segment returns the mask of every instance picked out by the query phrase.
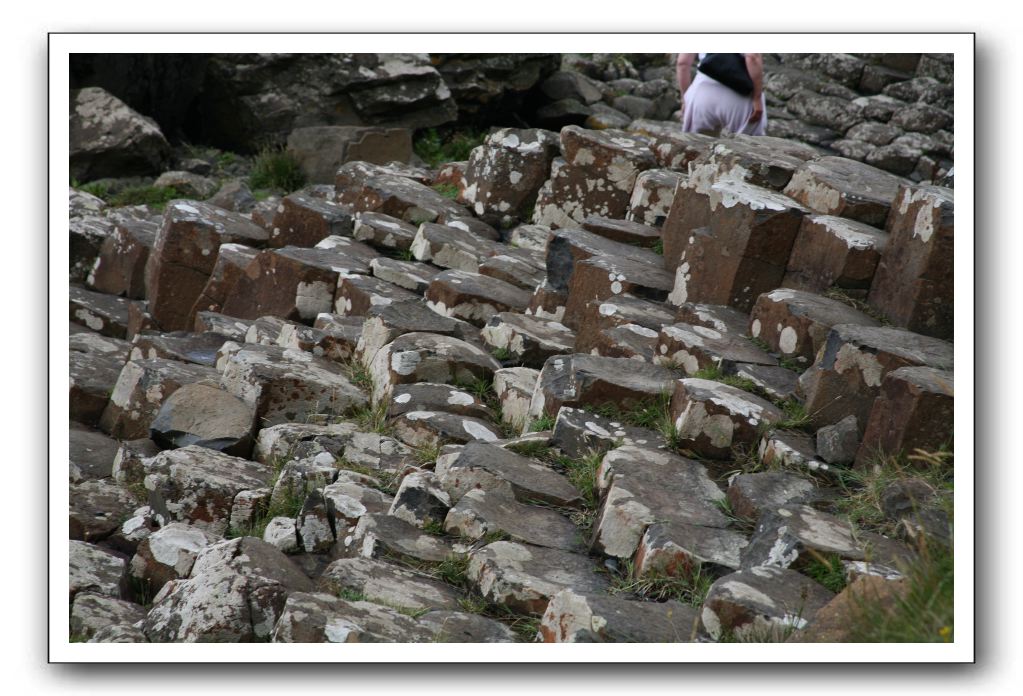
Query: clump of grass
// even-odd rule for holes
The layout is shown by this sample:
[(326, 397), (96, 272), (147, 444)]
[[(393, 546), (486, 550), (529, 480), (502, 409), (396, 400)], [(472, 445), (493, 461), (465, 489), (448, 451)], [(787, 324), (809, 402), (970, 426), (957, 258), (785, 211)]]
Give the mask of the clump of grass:
[(676, 452), (681, 451), (681, 438), (676, 429), (674, 421), (671, 416), (671, 393), (663, 392), (655, 398), (635, 403), (624, 409), (616, 404), (605, 404), (595, 407), (585, 407), (589, 410), (614, 421), (623, 423), (627, 425), (656, 431), (664, 437), (669, 449)]
[(522, 456), (538, 459), (545, 459), (549, 457), (553, 451), (549, 444), (543, 441), (535, 440), (508, 445), (506, 449)]
[(701, 606), (714, 580), (698, 563), (685, 575), (673, 576), (661, 573), (650, 573), (637, 578), (632, 560), (626, 560), (621, 563), (621, 569), (618, 574), (612, 575), (610, 594), (633, 594), (645, 599), (656, 601), (674, 600), (695, 607)]
[[(268, 524), (274, 517), (297, 517), (306, 499), (306, 493), (304, 483), (297, 483), (282, 488), (282, 493), (271, 499), (265, 510), (255, 516), (249, 524), (240, 529), (229, 528), (225, 537), (232, 538), (250, 536), (262, 539)], [(285, 463), (290, 460), (290, 456), (276, 458), (271, 462), (272, 468), (272, 476), (267, 486), (272, 492), (276, 487)]]
[(594, 451), (575, 459), (567, 459), (563, 461), (566, 471), (566, 475), (569, 480), (580, 492), (583, 498), (584, 506), (589, 509), (595, 509), (599, 502), (599, 495), (597, 489), (597, 473), (603, 457), (603, 453)]
[(388, 419), (387, 412), (389, 403), (384, 400), (375, 407), (368, 405), (360, 407), (349, 413), (347, 419), (355, 423), (363, 432), (372, 432), (384, 435), (391, 435), (393, 431)]
[(655, 243), (650, 250), (659, 255), (664, 256), (664, 248), (663, 239), (658, 239)]
[(485, 133), (472, 130), (454, 130), (443, 133), (431, 128), (417, 134), (413, 144), (413, 150), (429, 167), (434, 168), (446, 163), (467, 160), (472, 150), (481, 144), (486, 137)]
[(419, 446), (413, 450), (413, 454), (417, 462), (421, 465), (436, 461), (437, 457), (439, 456), (442, 443), (438, 442), (433, 444)]
[(429, 534), (436, 535), (445, 535), (444, 525), (442, 520), (438, 520), (428, 517), (424, 522), (423, 527), (423, 531)]
[(920, 546), (915, 562), (905, 568), (901, 594), (897, 595), (890, 607), (869, 597), (853, 594), (853, 600), (856, 605), (848, 640), (852, 642), (951, 642), (954, 638), (954, 556), (952, 547), (938, 544), (926, 544)]
[(513, 356), (510, 350), (506, 347), (501, 347), (491, 351), (491, 355), (498, 361), (503, 363), (512, 359)]
[(290, 193), (302, 187), (305, 182), (305, 178), (297, 161), (292, 155), (281, 148), (264, 147), (254, 159), (252, 171), (249, 177), (249, 184), (251, 189), (272, 189)]
[(550, 430), (554, 428), (556, 420), (555, 416), (544, 414), (539, 417), (534, 419), (529, 425), (528, 432), (538, 432)]
[(456, 587), (465, 589), (469, 587), (470, 583), (468, 575), (469, 559), (467, 555), (451, 555), (444, 560), (436, 564), (431, 573), (436, 578)]
[(405, 249), (395, 252), (395, 259), (408, 262), (412, 262), (416, 261), (415, 257), (411, 249)]
[(344, 369), (347, 377), (352, 384), (361, 390), (366, 391), (372, 391), (374, 384), (372, 377), (368, 369), (357, 359), (354, 357), (340, 363)]
[(812, 419), (812, 415), (807, 412), (803, 404), (788, 399), (780, 404), (781, 408), (785, 412), (786, 418), (774, 425), (777, 429), (804, 430), (810, 428)]
[(805, 574), (832, 592), (837, 594), (847, 586), (845, 570), (839, 557), (831, 554), (827, 555), (817, 552), (812, 549), (807, 549), (813, 558), (801, 570)]
[(147, 205), (160, 212), (170, 200), (183, 197), (181, 193), (174, 187), (138, 186), (131, 186), (115, 192), (102, 182), (95, 182), (81, 186), (82, 190), (104, 200), (109, 206), (116, 207), (139, 205)]
[(459, 190), (457, 186), (453, 184), (441, 183), (433, 184), (432, 188), (442, 196), (453, 200), (458, 198)]
[(769, 398), (767, 394), (754, 382), (746, 378), (741, 377), (737, 375), (730, 375), (724, 374), (719, 366), (715, 365), (714, 366), (703, 368), (696, 372), (692, 377), (719, 382), (751, 393), (764, 398)]

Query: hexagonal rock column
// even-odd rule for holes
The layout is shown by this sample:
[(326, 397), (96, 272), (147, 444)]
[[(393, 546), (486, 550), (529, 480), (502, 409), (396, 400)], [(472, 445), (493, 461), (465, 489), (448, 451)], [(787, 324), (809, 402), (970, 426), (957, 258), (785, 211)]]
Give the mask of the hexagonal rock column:
[(749, 364), (773, 366), (778, 364), (776, 359), (740, 335), (722, 333), (712, 328), (679, 323), (663, 327), (658, 336), (653, 360), (656, 364), (681, 366), (688, 375), (693, 375), (703, 369), (716, 368), (727, 374), (733, 374), (739, 364)]
[(418, 225), (425, 222), (441, 222), (450, 217), (466, 216), (468, 211), (431, 188), (410, 178), (397, 175), (387, 168), (362, 162), (350, 162), (340, 168), (335, 179), (336, 199), (338, 203), (350, 206), (356, 212), (379, 212)]
[(84, 326), (105, 336), (122, 339), (126, 337), (126, 328), (128, 324), (128, 307), (130, 303), (123, 298), (107, 294), (92, 292), (79, 287), (71, 286), (69, 290), (69, 311), (70, 321)]
[(784, 280), (784, 285), (813, 292), (822, 292), (832, 286), (861, 291), (869, 289), (880, 259), (888, 244), (888, 235), (880, 229), (849, 219), (827, 215), (812, 215), (804, 218), (790, 256)]
[(918, 448), (931, 453), (947, 445), (952, 439), (954, 415), (954, 376), (952, 372), (925, 367), (904, 367), (888, 373), (882, 383), (879, 395), (874, 401), (865, 429), (864, 437), (856, 456), (856, 466), (865, 466), (875, 454), (911, 453)]
[(782, 640), (794, 631), (804, 628), (812, 621), (817, 612), (833, 598), (833, 594), (809, 578), (795, 571), (769, 567), (756, 567), (730, 574), (717, 580), (711, 587), (704, 602), (701, 614), (702, 625), (712, 639), (718, 640), (724, 636), (751, 641)]
[(878, 321), (842, 302), (805, 291), (782, 288), (763, 294), (757, 299), (750, 316), (750, 334), (766, 343), (773, 350), (786, 357), (797, 357), (808, 363), (813, 361), (832, 327), (838, 324), (852, 324), (875, 327), (881, 325)]
[(608, 583), (605, 577), (597, 572), (597, 566), (585, 555), (559, 550), (499, 540), (470, 554), (467, 576), (479, 593), (491, 602), (507, 606), (515, 612), (539, 615), (544, 612), (551, 597), (565, 588), (587, 594), (600, 594), (606, 591)]
[(502, 246), (466, 230), (441, 224), (423, 223), (419, 228), (409, 249), (417, 261), (429, 262), (440, 267), (477, 273), (481, 263), (500, 250)]
[(397, 385), (393, 388), (392, 397), (387, 409), (387, 415), (391, 418), (413, 411), (442, 411), (454, 414), (476, 418), (489, 419), (494, 417), (494, 413), (473, 394), (449, 385), (448, 384), (418, 383)]
[[(123, 368), (129, 344), (123, 341), (119, 341), (121, 345), (117, 352), (93, 348), (82, 343), (76, 346), (73, 342), (69, 354), (69, 414), (73, 420), (91, 426), (97, 425), (107, 405), (113, 389)], [(93, 334), (77, 334), (83, 336), (96, 336), (85, 340), (98, 343), (97, 339), (104, 341), (118, 341)]]
[(530, 293), (509, 283), (476, 273), (457, 270), (450, 270), (439, 274), (433, 278), (425, 294), (428, 307), (439, 314), (464, 320), (478, 327), (484, 326), (496, 313), (509, 311), (523, 311), (528, 307), (531, 297)]
[(165, 331), (189, 329), (193, 321), (192, 310), (215, 266), (221, 244), (235, 242), (259, 247), (267, 240), (267, 232), (242, 215), (226, 211), (218, 207), (194, 201), (172, 201), (166, 206), (163, 225), (158, 233), (146, 265), (145, 278), (149, 310), (155, 322)]
[(568, 125), (560, 134), (564, 159), (554, 159), (550, 177), (540, 190), (536, 204), (533, 222), (554, 227), (570, 227), (591, 215), (624, 219), (638, 173), (656, 167), (656, 161), (645, 137), (611, 129), (598, 131)]
[(403, 261), (383, 257), (371, 261), (371, 269), (374, 277), (421, 295), (425, 292), (431, 280), (440, 270), (427, 264)]
[(569, 290), (575, 265), (579, 262), (595, 256), (605, 256), (617, 259), (627, 259), (655, 267), (663, 266), (663, 259), (656, 253), (627, 244), (611, 240), (589, 231), (577, 228), (568, 228), (554, 233), (548, 242), (546, 258), (547, 283), (553, 291), (564, 292)]
[(691, 302), (726, 305), (748, 312), (757, 296), (780, 285), (803, 217), (808, 211), (786, 196), (742, 182), (720, 181), (703, 193), (690, 185), (681, 185), (663, 231), (665, 265), (676, 272), (674, 288), (668, 300), (676, 305)]
[(302, 419), (309, 415), (326, 413), (340, 415), (352, 408), (366, 405), (367, 399), (349, 380), (346, 372), (339, 364), (298, 351), (266, 347), (244, 347), (230, 356), (220, 378), (221, 386), (255, 409), (257, 422), (261, 428)]
[(734, 514), (742, 518), (755, 521), (770, 508), (796, 503), (813, 503), (820, 497), (817, 487), (812, 480), (791, 473), (779, 471), (764, 471), (748, 474), (739, 474), (730, 480), (727, 495), (730, 507)]
[(373, 379), (373, 402), (377, 403), (390, 397), (394, 385), (421, 382), (448, 383), (457, 381), (470, 382), (474, 380), (491, 378), (494, 371), (502, 367), (495, 359), (480, 348), (454, 337), (428, 333), (413, 332), (402, 335), (381, 348), (376, 354), (369, 369)]
[(342, 542), (349, 555), (367, 558), (376, 558), (396, 555), (427, 562), (438, 562), (443, 561), (456, 554), (450, 542), (442, 538), (427, 534), (418, 528), (396, 517), (386, 514), (367, 514), (360, 518), (354, 530)]
[(204, 380), (217, 380), (219, 376), (214, 369), (180, 362), (175, 360), (154, 359), (127, 362), (119, 375), (108, 403), (100, 420), (100, 428), (117, 439), (135, 439), (148, 436), (150, 424), (167, 398), (183, 385), (195, 383)]
[(122, 521), (131, 516), (131, 512), (138, 506), (138, 501), (127, 489), (106, 479), (100, 479), (69, 485), (69, 538), (93, 542), (99, 541), (113, 534), (119, 527)]
[(493, 423), (479, 419), (438, 411), (410, 411), (404, 413), (395, 419), (393, 423), (397, 438), (414, 447), (431, 446), (440, 446), (447, 443), (462, 443), (480, 440), (492, 442), (501, 438), (500, 430)]
[(432, 609), (457, 609), (462, 595), (444, 582), (431, 580), (395, 564), (368, 558), (350, 558), (333, 561), (323, 572), (318, 582), (320, 589), (337, 595), (344, 591), (355, 592), (367, 597), (367, 601), (377, 602), (413, 610)]
[(647, 576), (661, 577), (670, 576), (690, 578), (704, 566), (715, 566), (735, 570), (740, 567), (741, 554), (748, 541), (742, 534), (727, 530), (679, 522), (656, 522), (647, 527), (637, 549), (634, 561), (635, 575), (638, 579)]
[(366, 275), (352, 274), (340, 274), (335, 299), (335, 310), (339, 316), (365, 316), (372, 307), (381, 306), (402, 302), (417, 301), (420, 296), (386, 281)]
[(697, 188), (706, 189), (715, 182), (724, 179), (745, 181), (755, 186), (781, 191), (789, 182), (795, 172), (807, 162), (819, 158), (819, 152), (808, 145), (790, 140), (765, 136), (748, 136), (739, 134), (732, 138), (714, 140), (712, 146), (703, 146), (701, 155), (693, 160), (690, 169), (689, 179)]
[(485, 490), (474, 489), (465, 494), (448, 512), (444, 525), (444, 531), (457, 536), (474, 540), (482, 539), (489, 534), (502, 533), (514, 541), (544, 547), (580, 552), (586, 549), (578, 529), (567, 517), (545, 507), (524, 504), (517, 501), (508, 483)]
[(545, 279), (544, 256), (541, 252), (532, 250), (511, 248), (490, 257), (480, 264), (479, 269), (480, 274), (502, 280), (532, 293)]
[(755, 532), (743, 553), (742, 562), (743, 568), (767, 566), (783, 568), (800, 567), (813, 560), (833, 555), (845, 560), (862, 560), (865, 556), (863, 547), (857, 540), (850, 525), (847, 521), (805, 505), (786, 505), (768, 508), (761, 516)]
[(494, 372), (493, 389), (501, 405), (501, 417), (503, 422), (511, 426), (517, 431), (522, 431), (529, 422), (528, 410), (539, 374), (539, 370), (523, 367), (512, 367), (498, 370)]
[(612, 403), (625, 408), (656, 398), (672, 389), (674, 377), (670, 371), (664, 368), (625, 358), (609, 358), (580, 354), (550, 357), (542, 369), (530, 407), (531, 418), (546, 415), (554, 416), (562, 406), (593, 405)]
[(611, 643), (654, 642), (659, 643), (694, 641), (700, 618), (696, 609), (674, 601), (664, 603), (633, 601), (605, 596), (580, 594), (569, 588), (553, 595), (541, 620), (540, 634), (544, 643), (607, 642)]
[(120, 599), (124, 595), (127, 583), (127, 559), (121, 555), (87, 542), (75, 540), (69, 540), (69, 600), (73, 600), (79, 592), (91, 592)]
[(145, 484), (150, 493), (150, 502), (154, 510), (168, 520), (186, 521), (217, 536), (223, 536), (227, 530), (234, 498), (240, 491), (265, 487), (273, 472), (270, 466), (234, 457), (196, 445), (162, 452), (149, 463)]
[(332, 201), (314, 197), (300, 191), (284, 197), (278, 205), (272, 223), (272, 228), (267, 241), (268, 246), (277, 248), (286, 246), (311, 247), (326, 237), (333, 235), (344, 236), (352, 236), (354, 219), (351, 210)]
[(785, 188), (784, 193), (818, 213), (848, 218), (877, 227), (884, 227), (887, 218), (900, 186), (906, 180), (869, 165), (840, 157), (825, 157), (815, 161), (809, 161), (799, 168)]
[(718, 382), (702, 379), (689, 378), (676, 381), (671, 403), (671, 415), (683, 445), (699, 455), (711, 458), (729, 458), (735, 445), (751, 446), (758, 440), (760, 425), (776, 423), (784, 419), (783, 412), (768, 401), (742, 390)]
[(113, 232), (103, 240), (96, 260), (88, 276), (88, 285), (95, 290), (104, 293), (123, 296), (133, 299), (145, 299), (145, 267), (150, 252), (154, 245), (159, 226), (152, 222), (144, 220), (125, 220), (116, 224)]
[(662, 170), (648, 170), (641, 173), (637, 178), (630, 200), (626, 219), (654, 227), (663, 226), (671, 207), (675, 191), (684, 175), (677, 172)]
[(193, 444), (221, 451), (234, 456), (247, 457), (251, 453), (255, 414), (252, 407), (233, 395), (217, 387), (206, 384), (187, 384), (178, 389), (164, 401), (158, 413), (150, 425), (150, 434), (154, 441), (167, 448), (181, 447)]
[(638, 326), (658, 332), (663, 325), (674, 323), (673, 308), (669, 305), (636, 298), (631, 295), (624, 293), (603, 301), (589, 301), (579, 314), (579, 328), (576, 334), (575, 352), (588, 354), (597, 344), (603, 331), (630, 324)]
[(594, 216), (589, 216), (581, 224), (582, 229), (589, 231), (613, 241), (648, 248), (654, 247), (660, 239), (660, 233), (658, 229), (647, 224), (631, 220), (623, 220)]
[(506, 224), (520, 219), (536, 200), (536, 196), (547, 177), (552, 160), (559, 152), (560, 143), (557, 133), (539, 129), (514, 129), (506, 128), (491, 133), (480, 147), (474, 149), (470, 155), (465, 172), (465, 187), (462, 197), (478, 216), (494, 224), (502, 223)]
[(502, 312), (492, 316), (481, 331), (481, 337), (485, 344), (496, 351), (506, 351), (511, 360), (529, 367), (541, 368), (548, 358), (554, 355), (572, 353), (575, 340), (574, 332), (559, 322), (542, 319), (512, 312)]
[(510, 485), (513, 496), (521, 502), (539, 501), (556, 507), (575, 507), (582, 503), (581, 493), (566, 478), (549, 467), (528, 458), (494, 445), (480, 442), (469, 442), (452, 460), (438, 461), (436, 473), (454, 503), (471, 490), (490, 490)]
[(757, 452), (758, 460), (766, 466), (778, 466), (797, 471), (801, 473), (808, 472), (826, 474), (831, 472), (830, 466), (818, 458), (813, 438), (801, 432), (781, 430), (776, 430), (769, 433), (762, 438)]
[(678, 522), (710, 527), (725, 527), (728, 521), (716, 504), (726, 496), (709, 477), (706, 468), (694, 461), (663, 451), (633, 446), (622, 446), (604, 456), (597, 474), (597, 485), (603, 496), (603, 502), (594, 525), (590, 549), (619, 558), (631, 558), (636, 552), (647, 527), (656, 522)]
[(70, 634), (77, 637), (92, 638), (105, 629), (109, 630), (115, 627), (129, 627), (145, 618), (146, 611), (141, 605), (88, 592), (77, 594), (71, 605), (70, 616)]
[(416, 234), (417, 227), (409, 223), (385, 214), (372, 212), (363, 212), (355, 214), (353, 234), (355, 239), (366, 243), (379, 249), (403, 251), (409, 249)]
[(874, 327), (840, 324), (832, 328), (816, 361), (800, 378), (800, 387), (806, 397), (805, 408), (815, 425), (825, 425), (836, 422), (849, 415), (855, 415), (859, 423), (866, 423), (874, 400), (887, 373), (902, 367), (926, 366), (947, 370), (952, 370), (954, 358), (952, 345), (941, 340), (890, 327)]
[(658, 335), (657, 331), (633, 324), (625, 324), (612, 328), (602, 330), (597, 338), (595, 346), (591, 349), (591, 353), (599, 356), (626, 358), (650, 362), (654, 359)]
[(868, 303), (877, 308), (896, 324), (917, 332), (941, 338), (951, 339), (953, 334), (953, 312), (954, 192), (950, 189), (934, 186), (901, 186), (898, 191), (888, 223), (889, 242), (880, 261), (868, 298)]
[(626, 293), (645, 299), (660, 301), (665, 300), (675, 284), (673, 275), (662, 267), (660, 260), (638, 261), (627, 258), (618, 258), (610, 256), (594, 256), (574, 263), (563, 322), (570, 327), (578, 327), (587, 303), (596, 300), (613, 300), (616, 296)]
[(595, 452), (602, 453), (613, 447), (624, 445), (635, 445), (650, 448), (663, 448), (667, 446), (664, 436), (657, 431), (630, 426), (590, 412), (563, 406), (558, 411), (551, 440), (551, 444), (569, 457), (576, 458)]
[(422, 301), (400, 303), (372, 308), (363, 325), (356, 349), (356, 356), (365, 367), (369, 368), (379, 350), (399, 337), (412, 332), (425, 332), (433, 334), (450, 336), (466, 341), (478, 341), (479, 331), (470, 324), (458, 319), (442, 316), (431, 310)]

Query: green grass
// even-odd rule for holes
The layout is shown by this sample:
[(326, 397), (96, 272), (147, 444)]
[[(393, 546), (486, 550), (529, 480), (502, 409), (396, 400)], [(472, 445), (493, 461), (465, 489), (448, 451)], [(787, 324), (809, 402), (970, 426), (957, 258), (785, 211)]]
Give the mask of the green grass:
[(501, 347), (491, 351), (491, 355), (498, 361), (503, 363), (512, 359), (513, 355), (510, 350), (506, 347)]
[(681, 451), (681, 439), (675, 427), (674, 421), (671, 416), (671, 399), (672, 395), (668, 392), (662, 392), (658, 397), (631, 404), (626, 409), (617, 404), (609, 403), (602, 404), (595, 407), (583, 407), (587, 410), (610, 419), (615, 422), (620, 422), (630, 426), (652, 430), (662, 434), (670, 450), (677, 452)]
[(400, 250), (395, 253), (395, 259), (408, 262), (415, 262), (416, 260), (414, 255), (411, 249), (403, 249), (405, 250)]
[[(276, 500), (272, 498), (264, 511), (254, 517), (251, 523), (240, 529), (228, 528), (225, 538), (234, 538), (250, 536), (262, 539), (268, 524), (274, 517), (286, 517), (295, 518), (300, 512), (306, 498), (306, 492), (303, 485), (297, 486), (289, 486), (283, 489), (283, 494), (278, 496)], [(290, 455), (277, 458), (271, 463), (273, 472), (267, 487), (272, 491), (276, 486), (281, 474), (284, 464), (290, 459)]]
[(701, 369), (692, 376), (695, 378), (704, 379), (718, 382), (746, 391), (763, 398), (769, 399), (768, 395), (756, 384), (752, 381), (737, 375), (727, 375), (722, 372), (719, 366), (714, 366)]
[(393, 434), (393, 429), (388, 419), (387, 413), (389, 402), (383, 400), (375, 407), (368, 405), (359, 407), (348, 414), (347, 419), (354, 423), (362, 431), (375, 433), (389, 436)]
[(528, 432), (538, 432), (550, 430), (554, 428), (556, 420), (555, 416), (546, 414), (534, 419), (529, 425)]
[(426, 464), (431, 462), (435, 462), (440, 453), (443, 443), (438, 442), (434, 444), (424, 445), (413, 449), (413, 453), (416, 460), (420, 465)]
[(264, 147), (254, 159), (252, 172), (249, 177), (249, 184), (251, 189), (271, 189), (290, 193), (302, 187), (306, 181), (298, 163), (291, 154), (280, 148)]
[(672, 600), (695, 607), (701, 606), (714, 580), (698, 563), (687, 575), (673, 576), (661, 573), (650, 573), (638, 578), (635, 575), (635, 569), (631, 560), (626, 560), (621, 563), (621, 572), (611, 575), (611, 586), (609, 590), (610, 594), (634, 594), (641, 598), (654, 601)]
[(422, 530), (428, 534), (437, 535), (445, 535), (443, 520), (438, 520), (428, 517), (424, 522)]
[(534, 440), (508, 445), (506, 449), (522, 456), (544, 460), (554, 455), (554, 450), (548, 443), (540, 440)]
[(663, 239), (658, 239), (655, 243), (650, 250), (659, 255), (664, 256), (664, 250)]
[(481, 145), (487, 133), (471, 130), (455, 130), (444, 133), (432, 128), (420, 132), (416, 135), (413, 145), (414, 152), (432, 169), (446, 163), (467, 160), (473, 148)]
[(600, 452), (593, 452), (576, 459), (564, 459), (562, 463), (565, 468), (565, 473), (570, 482), (580, 491), (586, 508), (595, 510), (599, 503), (599, 495), (597, 489), (597, 473), (604, 454)]
[(811, 427), (812, 416), (806, 410), (803, 404), (793, 401), (783, 401), (780, 405), (786, 416), (783, 420), (775, 424), (775, 427), (779, 429), (804, 430)]
[(833, 593), (839, 593), (847, 586), (845, 571), (842, 565), (841, 558), (835, 555), (824, 555), (807, 548), (813, 559), (802, 569), (802, 573), (813, 579)]
[(353, 356), (350, 359), (340, 362), (346, 373), (347, 377), (352, 384), (363, 391), (372, 391), (374, 385), (372, 377), (369, 371), (358, 359)]
[(916, 562), (905, 569), (904, 592), (888, 608), (865, 597), (854, 596), (857, 606), (853, 618), (849, 638), (849, 642), (912, 642), (916, 643), (935, 642), (951, 642), (954, 638), (954, 556), (952, 548), (935, 544), (921, 546)]
[(116, 207), (139, 205), (147, 205), (161, 212), (168, 201), (183, 197), (175, 187), (133, 186), (114, 192), (101, 182), (94, 182), (80, 186), (80, 190), (84, 191), (104, 200), (109, 206)]
[(460, 192), (457, 186), (453, 184), (440, 183), (432, 186), (432, 188), (444, 197), (452, 200), (457, 199)]
[(69, 636), (69, 643), (85, 643), (89, 641), (89, 637), (82, 634), (71, 633)]

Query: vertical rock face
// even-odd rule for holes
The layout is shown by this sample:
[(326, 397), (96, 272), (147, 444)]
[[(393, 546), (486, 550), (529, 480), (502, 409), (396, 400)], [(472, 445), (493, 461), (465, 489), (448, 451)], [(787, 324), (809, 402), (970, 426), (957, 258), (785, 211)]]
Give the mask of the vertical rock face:
[(879, 261), (886, 248), (889, 235), (878, 229), (853, 220), (827, 215), (813, 215), (804, 218), (791, 254), (785, 277), (785, 285), (814, 292), (821, 292), (832, 286), (861, 291), (869, 288)]
[(145, 275), (149, 311), (156, 323), (164, 330), (186, 330), (193, 324), (192, 310), (215, 266), (221, 244), (234, 242), (258, 246), (266, 241), (268, 233), (243, 216), (200, 202), (179, 200), (168, 203), (165, 213), (163, 226), (157, 234), (153, 249), (148, 258)]
[(131, 299), (145, 299), (144, 273), (149, 254), (154, 244), (159, 226), (143, 219), (116, 223), (113, 233), (102, 242), (97, 259), (88, 277), (88, 283), (91, 288), (99, 292), (127, 297)]
[(70, 157), (71, 177), (83, 181), (107, 177), (158, 173), (169, 156), (169, 145), (157, 125), (151, 120), (141, 115), (101, 88), (89, 87), (71, 92), (69, 121), (70, 135)]
[(806, 162), (794, 175), (784, 190), (785, 194), (818, 213), (848, 218), (877, 227), (884, 227), (890, 210), (903, 179), (871, 166), (840, 157), (826, 157), (819, 160)]
[(668, 300), (677, 305), (690, 302), (728, 305), (747, 312), (760, 294), (777, 288), (781, 283), (799, 227), (808, 210), (786, 196), (742, 182), (722, 180), (702, 191), (689, 184), (680, 185), (663, 230), (665, 264), (676, 272), (674, 288)]
[(916, 332), (950, 340), (953, 334), (954, 280), (954, 192), (950, 189), (934, 186), (901, 186), (896, 197), (888, 221), (889, 242), (882, 256), (867, 300), (895, 323)]
[[(282, 198), (272, 222), (272, 230), (269, 235), (268, 246), (275, 247), (293, 246), (304, 247), (311, 247), (330, 235), (351, 236), (353, 231), (353, 218), (350, 211), (330, 200), (325, 200), (298, 192)], [(335, 170), (327, 183), (332, 183)]]
[(356, 127), (350, 126), (312, 126), (293, 129), (287, 139), (287, 150), (297, 161), (307, 182), (318, 184), (333, 184), (338, 167), (350, 161), (362, 161), (383, 165), (393, 161), (408, 162), (412, 154), (411, 130), (404, 128)]

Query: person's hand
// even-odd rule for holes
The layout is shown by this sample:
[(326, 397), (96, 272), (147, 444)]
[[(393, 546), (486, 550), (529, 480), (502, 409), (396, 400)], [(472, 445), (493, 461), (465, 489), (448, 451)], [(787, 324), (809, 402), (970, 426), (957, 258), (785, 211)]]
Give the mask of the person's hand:
[(680, 100), (680, 103), (679, 112), (684, 115), (685, 111), (685, 102), (684, 98)]
[(749, 124), (758, 123), (761, 119), (763, 115), (763, 105), (759, 96), (760, 95), (753, 97), (752, 104), (752, 112), (749, 119)]

